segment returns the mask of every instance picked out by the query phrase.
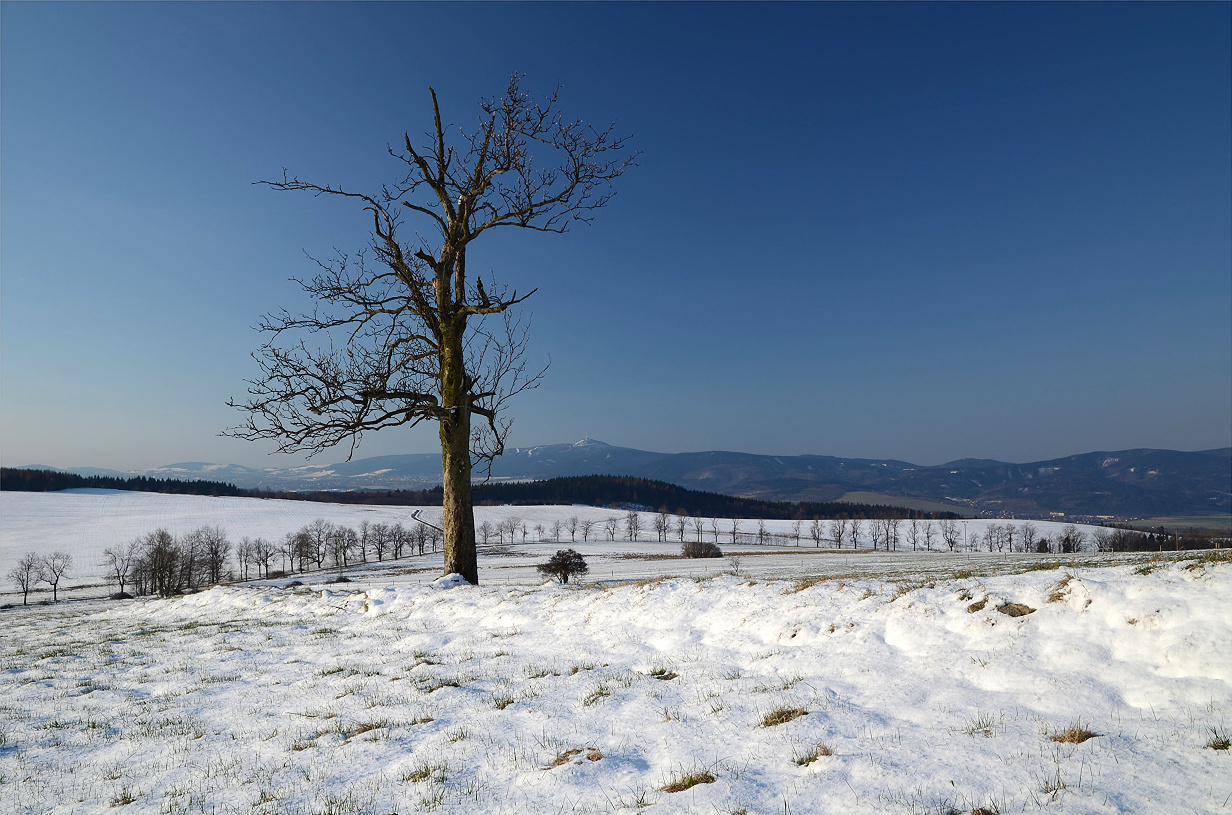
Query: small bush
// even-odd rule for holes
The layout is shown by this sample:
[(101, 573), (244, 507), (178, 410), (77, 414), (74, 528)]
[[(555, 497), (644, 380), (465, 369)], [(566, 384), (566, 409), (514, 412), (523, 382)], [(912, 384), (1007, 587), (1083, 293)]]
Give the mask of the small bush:
[(537, 570), (543, 575), (553, 577), (563, 584), (567, 584), (571, 576), (581, 576), (590, 571), (582, 555), (572, 549), (559, 550), (545, 563), (536, 565)]
[(719, 558), (723, 557), (721, 549), (715, 544), (710, 542), (692, 541), (685, 541), (682, 546), (682, 557), (687, 558)]

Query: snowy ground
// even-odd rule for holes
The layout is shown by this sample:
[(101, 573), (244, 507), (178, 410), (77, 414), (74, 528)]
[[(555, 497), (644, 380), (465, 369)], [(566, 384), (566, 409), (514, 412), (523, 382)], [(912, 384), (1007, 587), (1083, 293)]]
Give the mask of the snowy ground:
[[(7, 813), (468, 813), (1011, 813), (1232, 813), (1232, 753), (1205, 746), (1232, 731), (1232, 562), (1225, 553), (1052, 556), (922, 552), (816, 551), (806, 539), (799, 546), (728, 546), (722, 560), (677, 559), (678, 543), (613, 541), (486, 546), (480, 559), (481, 588), (443, 586), (439, 554), (352, 569), (349, 584), (327, 584), (332, 574), (295, 575), (308, 585), (240, 584), (167, 600), (83, 600), (0, 610), (0, 812)], [(339, 523), (409, 521), (409, 509), (122, 493), (2, 494), (0, 498), (0, 566), (26, 551), (69, 550), (84, 573), (105, 547), (164, 526), (177, 534), (202, 525), (224, 525), (232, 535), (278, 537), (320, 516)], [(592, 570), (582, 585), (545, 585), (532, 567), (563, 545), (582, 551)], [(481, 507), (479, 522), (517, 514), (533, 526), (573, 515), (600, 518), (624, 513), (578, 507)], [(105, 592), (97, 573), (78, 575), (76, 597)], [(1072, 728), (1099, 734), (1079, 743), (1053, 740)], [(1008, 602), (1035, 610), (1015, 618), (997, 610)], [(789, 534), (791, 522), (767, 522), (772, 532)]]
[[(364, 589), (224, 587), (177, 599), (66, 603), (0, 611), (0, 812), (295, 813), (673, 813), (1230, 812), (1232, 754), (1204, 746), (1232, 722), (1232, 562), (1191, 555), (1115, 566), (1043, 569), (988, 577), (899, 571), (897, 582), (866, 578), (775, 580), (673, 578), (619, 585), (441, 587), (388, 580)], [(1072, 727), (1098, 733), (1081, 744), (1052, 740)], [(996, 610), (1007, 601), (1037, 609), (1016, 619)]]

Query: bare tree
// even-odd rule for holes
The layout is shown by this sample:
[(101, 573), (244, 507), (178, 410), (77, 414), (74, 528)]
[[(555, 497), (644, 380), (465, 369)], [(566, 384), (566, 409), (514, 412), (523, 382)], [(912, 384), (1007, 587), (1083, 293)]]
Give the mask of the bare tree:
[(861, 530), (861, 520), (857, 518), (853, 518), (850, 522), (850, 537), (853, 549), (854, 549), (859, 547), (859, 537)]
[(676, 529), (679, 541), (683, 543), (689, 521), (687, 513), (683, 513), (676, 517)]
[(40, 578), (42, 559), (33, 552), (28, 552), (20, 558), (16, 564), (9, 570), (6, 577), (14, 583), (23, 594), (23, 605), (28, 605), (28, 595)]
[(1074, 524), (1069, 524), (1064, 527), (1058, 540), (1060, 552), (1064, 554), (1070, 554), (1079, 552), (1085, 537), (1081, 530)]
[(988, 552), (992, 552), (1000, 546), (1001, 542), (1001, 529), (1000, 525), (994, 524), (989, 524), (985, 529), (983, 537)]
[(1036, 525), (1030, 522), (1026, 522), (1020, 528), (1022, 539), (1022, 552), (1030, 552), (1035, 548), (1036, 538), (1038, 531)]
[(559, 519), (554, 519), (551, 525), (551, 530), (552, 540), (558, 542), (561, 538), (563, 529), (565, 525), (563, 521)]
[(670, 514), (665, 507), (662, 507), (655, 516), (652, 522), (657, 536), (657, 540), (661, 542), (666, 542), (670, 530), (671, 520)]
[(596, 523), (593, 519), (587, 519), (582, 522), (582, 533), (584, 542), (589, 542), (589, 536)]
[(791, 530), (797, 547), (799, 546), (801, 533), (802, 524), (802, 520), (796, 520), (792, 522)]
[(901, 538), (899, 529), (901, 522), (899, 518), (888, 518), (885, 522), (884, 530), (887, 549), (897, 550)]
[(371, 526), (369, 532), (369, 546), (372, 552), (377, 557), (378, 562), (382, 562), (389, 548), (390, 540), (390, 532), (388, 524), (378, 523)]
[(62, 551), (57, 551), (40, 561), (39, 580), (50, 585), (53, 590), (53, 602), (58, 602), (58, 584), (72, 566), (72, 556)]
[(924, 527), (924, 538), (926, 551), (931, 551), (936, 532), (933, 522), (930, 520), (925, 522)]
[(121, 595), (125, 594), (125, 587), (132, 569), (140, 556), (141, 548), (141, 542), (139, 538), (126, 544), (120, 544), (104, 549), (104, 560), (102, 565), (107, 568), (109, 575), (117, 584), (117, 593)]
[(636, 541), (640, 535), (641, 525), (641, 520), (640, 513), (633, 511), (629, 511), (625, 517), (625, 526), (629, 541)]
[(568, 517), (566, 524), (566, 528), (569, 530), (571, 538), (571, 542), (576, 542), (576, 534), (581, 520), (575, 515)]
[(918, 519), (912, 517), (908, 525), (907, 534), (908, 539), (911, 544), (914, 551), (918, 549), (918, 545), (921, 539), (922, 526)]
[(496, 534), (496, 529), (490, 522), (485, 520), (478, 528), (478, 532), (481, 537), (484, 544), (487, 545), (492, 537)]
[[(845, 535), (846, 524), (843, 519), (835, 519), (829, 522), (829, 528), (831, 536), (835, 544), (836, 548), (841, 549), (843, 540)], [(822, 535), (821, 522), (815, 518), (809, 532), (817, 544), (815, 545), (819, 548)]]
[(758, 524), (757, 539), (759, 544), (763, 545), (767, 542), (768, 534), (764, 520), (759, 519)]
[(252, 561), (259, 568), (259, 572), (264, 571), (264, 577), (268, 578), (270, 574), (270, 568), (271, 562), (279, 549), (274, 544), (259, 537), (251, 542), (250, 557)]
[(705, 519), (700, 516), (698, 516), (691, 519), (691, 523), (696, 533), (696, 541), (701, 542), (705, 524)]
[(208, 583), (217, 584), (222, 582), (232, 547), (232, 543), (227, 539), (226, 532), (220, 527), (203, 527), (190, 534), (195, 537), (195, 543), (200, 554)]
[[(515, 516), (511, 516), (502, 522), (503, 527), (509, 536), (510, 544), (514, 543), (516, 534), (522, 525), (521, 519)], [(572, 518), (571, 521), (576, 523), (576, 518)], [(574, 533), (571, 528), (571, 535)]]
[[(562, 233), (573, 220), (586, 221), (611, 198), (611, 184), (634, 162), (621, 137), (559, 115), (556, 90), (540, 103), (522, 91), (515, 73), (501, 97), (481, 101), (478, 128), (469, 131), (444, 125), (435, 91), (431, 90), (433, 126), (419, 147), (404, 133), (403, 144), (389, 153), (406, 164), (406, 177), (372, 195), (288, 177), (262, 183), (274, 189), (340, 197), (357, 203), (371, 220), (371, 244), (354, 258), (341, 253), (322, 262), (316, 277), (298, 282), (319, 304), (311, 315), (271, 314), (260, 326), (272, 336), (256, 355), (262, 374), (249, 382), (247, 401), (230, 403), (248, 412), (247, 422), (227, 432), (242, 439), (276, 439), (280, 451), (316, 453), (349, 440), (352, 454), (365, 431), (438, 421), (443, 459), (444, 573), (459, 573), (472, 584), (478, 583), (471, 478), (472, 467), (501, 455), (511, 422), (501, 414), (511, 397), (537, 384), (543, 372), (527, 369), (525, 325), (508, 311), (531, 296), (468, 277), (467, 250), (474, 239), (503, 226)], [(418, 220), (407, 240), (401, 234), (403, 214)], [(315, 350), (295, 336), (307, 333), (319, 346)]]
[(940, 523), (942, 538), (949, 551), (953, 552), (959, 542), (960, 536), (958, 524), (953, 519), (943, 519)]

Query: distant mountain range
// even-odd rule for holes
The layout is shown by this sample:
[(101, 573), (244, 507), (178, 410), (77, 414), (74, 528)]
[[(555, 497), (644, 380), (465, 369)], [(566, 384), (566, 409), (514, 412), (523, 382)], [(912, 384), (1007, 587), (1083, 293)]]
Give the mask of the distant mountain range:
[[(659, 480), (694, 489), (760, 499), (823, 502), (846, 500), (991, 516), (1041, 517), (1072, 516), (1132, 518), (1232, 513), (1232, 448), (1193, 452), (1144, 449), (1089, 453), (1025, 464), (966, 459), (935, 466), (921, 466), (902, 461), (841, 458), (826, 456), (771, 456), (719, 451), (668, 454), (618, 447), (587, 438), (576, 443), (510, 449), (493, 467), (494, 480), (522, 480), (593, 474), (633, 476)], [(423, 489), (440, 483), (440, 456), (432, 453), (374, 457), (335, 464), (263, 469), (188, 461), (148, 470), (126, 472), (93, 468), (73, 468), (68, 471), (84, 475), (134, 476), (222, 481), (242, 487), (281, 490)]]

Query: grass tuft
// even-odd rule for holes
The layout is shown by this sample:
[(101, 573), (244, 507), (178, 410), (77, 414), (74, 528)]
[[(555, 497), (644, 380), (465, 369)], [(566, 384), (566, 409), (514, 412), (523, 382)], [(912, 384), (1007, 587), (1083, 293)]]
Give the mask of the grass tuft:
[(1232, 744), (1226, 732), (1222, 731), (1217, 727), (1210, 727), (1211, 737), (1207, 742), (1205, 747), (1211, 749), (1223, 751), (1229, 750)]
[(801, 716), (807, 715), (808, 711), (801, 708), (779, 708), (764, 715), (761, 724), (765, 727), (771, 727), (787, 723)]
[(1050, 735), (1050, 740), (1057, 743), (1080, 744), (1092, 738), (1098, 737), (1102, 735), (1091, 730), (1078, 719), (1067, 728), (1066, 730)]
[(799, 766), (806, 766), (822, 757), (833, 756), (834, 752), (832, 748), (826, 744), (820, 742), (815, 745), (803, 753), (793, 756), (793, 762)]
[(707, 770), (691, 772), (687, 774), (673, 773), (670, 781), (660, 789), (660, 791), (670, 793), (682, 792), (700, 784), (706, 784), (713, 783), (718, 779)]

